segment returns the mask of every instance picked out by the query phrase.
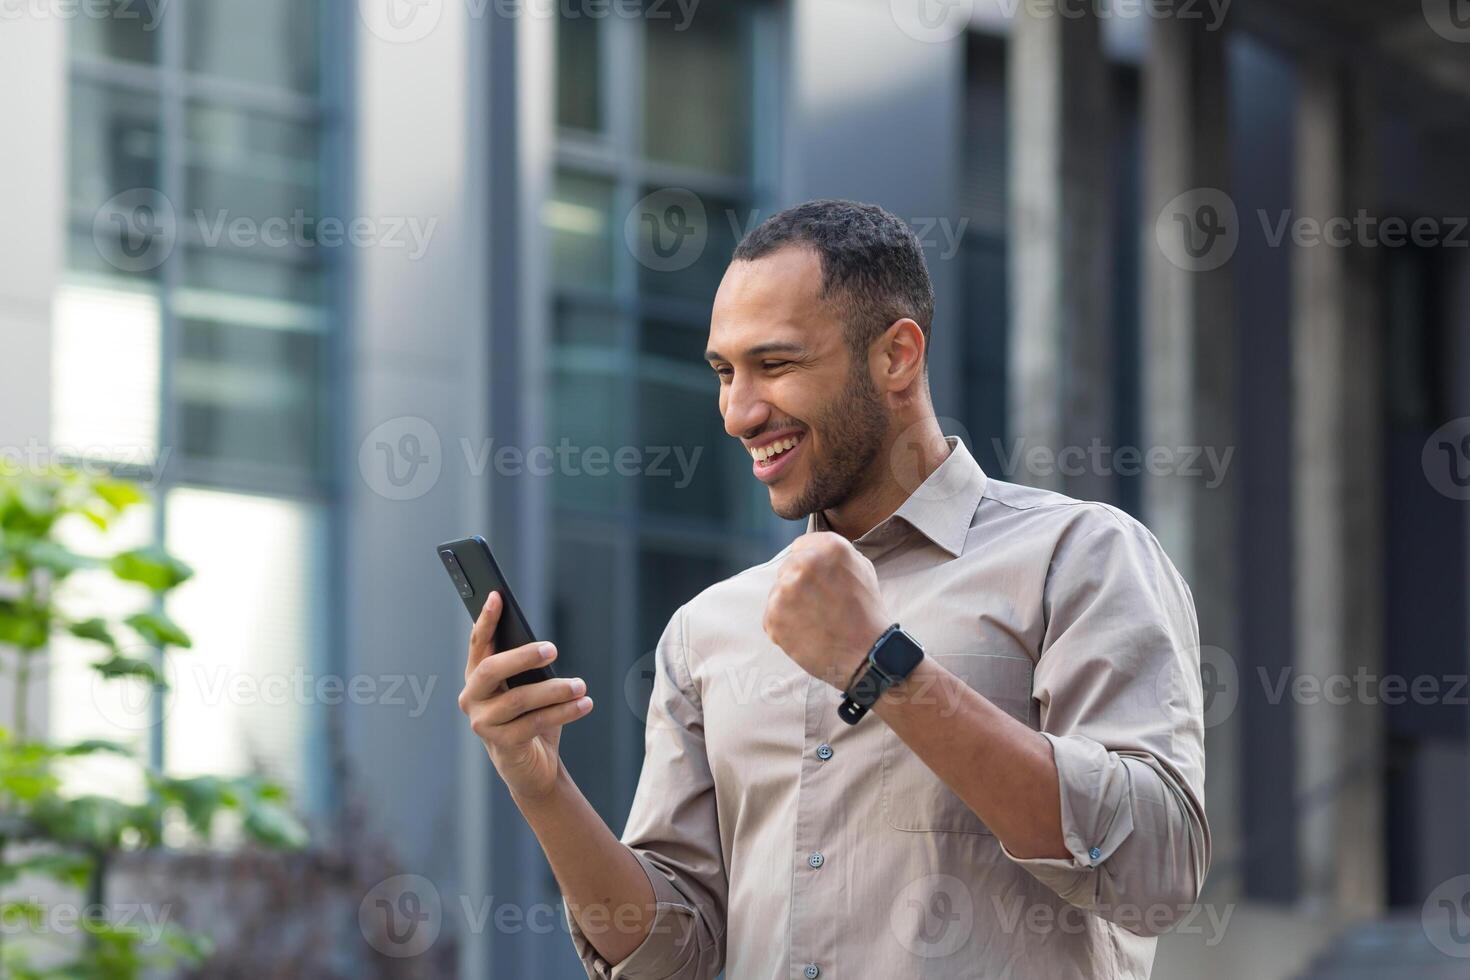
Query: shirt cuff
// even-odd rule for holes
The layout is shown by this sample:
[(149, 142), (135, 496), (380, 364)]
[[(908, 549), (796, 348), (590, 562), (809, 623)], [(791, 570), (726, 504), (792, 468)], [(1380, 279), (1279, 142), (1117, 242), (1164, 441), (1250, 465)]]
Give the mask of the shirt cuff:
[[(697, 913), (664, 875), (642, 854), (630, 847), (631, 852), (645, 871), (655, 896), (654, 918), (648, 935), (638, 947), (618, 964), (612, 964), (601, 956), (590, 942), (568, 906), (566, 917), (574, 947), (590, 978), (602, 980), (651, 980), (675, 976), (698, 955), (696, 935)], [(607, 928), (616, 928), (617, 916), (603, 916), (609, 920)]]
[(1018, 858), (1001, 845), (1002, 852), (1065, 900), (1084, 905), (1095, 896), (1094, 874), (1132, 833), (1131, 778), (1127, 765), (1103, 745), (1083, 736), (1058, 736), (1044, 732), (1040, 733), (1052, 743), (1054, 760), (1058, 773), (1063, 839), (1070, 856), (1063, 858)]

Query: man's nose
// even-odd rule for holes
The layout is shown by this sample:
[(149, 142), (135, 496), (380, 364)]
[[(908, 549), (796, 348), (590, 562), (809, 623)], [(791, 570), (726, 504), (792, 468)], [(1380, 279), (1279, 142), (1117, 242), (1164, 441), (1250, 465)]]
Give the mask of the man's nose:
[(757, 432), (769, 416), (769, 406), (762, 400), (756, 387), (742, 381), (737, 374), (727, 388), (724, 410), (724, 426), (728, 435), (737, 438), (747, 438)]

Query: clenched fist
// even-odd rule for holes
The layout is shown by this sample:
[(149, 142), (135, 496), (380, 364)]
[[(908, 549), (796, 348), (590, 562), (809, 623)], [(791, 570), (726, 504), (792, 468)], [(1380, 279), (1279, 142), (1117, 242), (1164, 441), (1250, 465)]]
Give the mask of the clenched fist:
[(842, 691), (870, 648), (892, 621), (885, 610), (873, 565), (845, 538), (832, 532), (812, 532), (797, 538), (781, 567), (768, 597), (762, 624), (765, 633), (808, 673)]

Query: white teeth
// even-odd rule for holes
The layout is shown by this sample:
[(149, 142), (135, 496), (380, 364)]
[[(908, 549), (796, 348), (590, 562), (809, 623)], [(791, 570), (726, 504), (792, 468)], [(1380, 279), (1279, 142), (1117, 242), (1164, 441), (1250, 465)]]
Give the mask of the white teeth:
[(764, 462), (794, 447), (798, 443), (798, 438), (789, 438), (775, 442), (765, 447), (759, 447), (750, 449), (751, 454), (757, 461)]

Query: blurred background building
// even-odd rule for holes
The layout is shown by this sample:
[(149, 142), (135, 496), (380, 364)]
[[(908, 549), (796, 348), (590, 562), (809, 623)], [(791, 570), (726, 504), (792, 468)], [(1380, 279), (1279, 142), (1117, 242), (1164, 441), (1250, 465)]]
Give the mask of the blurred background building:
[[(614, 830), (620, 832), (641, 763), (648, 653), (672, 610), (704, 586), (770, 555), (799, 528), (774, 518), (722, 425), (702, 352), (711, 298), (734, 242), (766, 214), (813, 196), (872, 200), (910, 222), (926, 246), (938, 301), (930, 368), (936, 408), (992, 475), (1120, 504), (1152, 527), (1194, 588), (1203, 633), (1214, 859), (1201, 918), (1161, 941), (1156, 977), (1390, 976), (1375, 956), (1424, 976), (1470, 972), (1470, 805), (1466, 503), (1470, 493), (1470, 16), (1461, 0), (1180, 0), (1176, 3), (878, 0), (497, 3), (493, 0), (182, 0), (92, 5), (26, 0), (0, 20), (0, 188), (10, 231), (0, 241), (0, 445), (7, 456), (100, 461), (155, 487), (156, 507), (125, 534), (165, 542), (200, 571), (171, 610), (196, 636), (196, 659), (166, 706), (100, 704), (82, 674), (53, 673), (44, 712), (53, 730), (78, 735), (133, 730), (172, 771), (267, 771), (286, 782), (327, 839), (354, 807), (366, 813), (397, 869), (432, 881), (462, 976), (581, 976), (563, 927), (547, 865), (456, 708), (468, 623), (431, 550), (441, 540), (483, 531), (510, 572), (529, 617), (588, 681), (599, 708), (564, 735), (566, 765)], [(264, 681), (305, 680), (276, 697)]]

